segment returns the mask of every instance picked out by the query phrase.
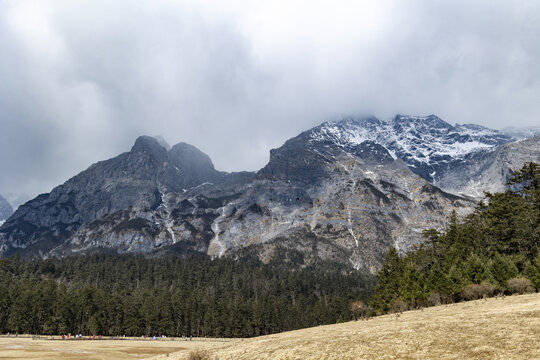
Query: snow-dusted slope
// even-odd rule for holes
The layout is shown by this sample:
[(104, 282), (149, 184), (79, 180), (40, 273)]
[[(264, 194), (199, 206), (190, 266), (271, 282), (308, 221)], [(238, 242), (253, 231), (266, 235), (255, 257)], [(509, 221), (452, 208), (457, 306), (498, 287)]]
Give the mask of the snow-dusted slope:
[(446, 191), (454, 194), (470, 196), (477, 199), (484, 198), (484, 192), (497, 192), (504, 191), (505, 185), (512, 175), (513, 171), (522, 167), (524, 163), (532, 161), (540, 164), (540, 135), (528, 139), (506, 144), (488, 153), (479, 153), (471, 157), (469, 161), (463, 163), (447, 172), (444, 176), (434, 182), (434, 185)]
[(468, 124), (452, 126), (434, 115), (422, 117), (415, 116), (398, 115), (390, 121), (382, 121), (374, 117), (364, 118), (346, 118), (337, 122), (327, 122), (309, 131), (310, 142), (316, 147), (328, 147), (330, 142), (352, 153), (356, 146), (366, 141), (371, 141), (385, 147), (394, 158), (400, 158), (416, 173), (429, 181), (436, 180), (440, 174), (449, 168), (449, 164), (463, 161), (473, 154), (492, 150), (501, 145), (510, 142), (512, 138), (498, 131), (481, 126)]

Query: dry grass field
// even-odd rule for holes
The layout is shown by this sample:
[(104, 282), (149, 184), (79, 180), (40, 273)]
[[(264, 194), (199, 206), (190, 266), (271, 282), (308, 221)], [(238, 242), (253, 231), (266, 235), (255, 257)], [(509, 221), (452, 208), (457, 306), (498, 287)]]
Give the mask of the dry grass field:
[(358, 359), (540, 359), (540, 294), (529, 294), (461, 303), (405, 312), (400, 315), (387, 315), (366, 320), (318, 327), (249, 339), (233, 339), (229, 340), (211, 339), (145, 341), (138, 339), (128, 340), (70, 341), (23, 338), (0, 338), (0, 359), (128, 359), (181, 360), (190, 358), (190, 353), (206, 354), (205, 359)]
[[(388, 315), (366, 320), (299, 330), (273, 335), (218, 344), (207, 343), (200, 349), (207, 352), (209, 359), (353, 359), (540, 359), (540, 293), (475, 301), (404, 312), (400, 316)], [(189, 359), (189, 351), (183, 350), (169, 357), (159, 356), (152, 359)]]

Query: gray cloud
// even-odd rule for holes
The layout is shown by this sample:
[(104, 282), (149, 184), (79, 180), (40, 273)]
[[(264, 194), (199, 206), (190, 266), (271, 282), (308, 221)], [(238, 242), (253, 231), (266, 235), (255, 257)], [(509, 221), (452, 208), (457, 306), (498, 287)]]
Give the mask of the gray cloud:
[(171, 143), (184, 141), (195, 145), (210, 155), (219, 170), (255, 170), (266, 164), (269, 149), (280, 145), (286, 139), (325, 120), (345, 114), (370, 113), (385, 119), (396, 113), (437, 114), (449, 122), (474, 123), (494, 127), (539, 125), (540, 73), (540, 3), (536, 1), (355, 1), (234, 1), (196, 2), (164, 0), (144, 1), (0, 0), (0, 170), (0, 192), (16, 203), (50, 189), (95, 162), (128, 150), (139, 134), (161, 134)]

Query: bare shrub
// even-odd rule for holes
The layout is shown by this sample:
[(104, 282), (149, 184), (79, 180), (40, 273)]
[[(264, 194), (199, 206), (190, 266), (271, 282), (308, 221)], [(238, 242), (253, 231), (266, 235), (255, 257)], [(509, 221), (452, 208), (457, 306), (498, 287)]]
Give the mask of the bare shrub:
[(428, 298), (427, 300), (429, 305), (435, 306), (440, 305), (442, 304), (441, 297), (441, 295), (440, 294), (436, 292), (432, 292)]
[(520, 294), (529, 293), (534, 291), (534, 288), (533, 288), (530, 280), (526, 278), (522, 277), (511, 278), (507, 283), (508, 289), (511, 293), (515, 293)]
[(393, 304), (393, 309), (392, 307), (393, 312), (397, 313), (401, 313), (409, 309), (409, 305), (404, 301), (400, 299), (397, 299)]
[(432, 292), (431, 292), (429, 296), (422, 302), (424, 306), (428, 307), (431, 306), (437, 306), (454, 302), (454, 301), (450, 295), (434, 291)]
[(491, 296), (496, 292), (496, 287), (487, 281), (484, 281), (480, 284), (470, 284), (464, 287), (461, 293), (461, 297), (466, 300), (473, 300), (482, 298), (486, 298)]
[(482, 292), (482, 297), (484, 298), (488, 297), (492, 297), (495, 293), (497, 291), (497, 287), (489, 282), (488, 281), (484, 281), (480, 284)]
[(210, 354), (207, 351), (203, 350), (194, 350), (189, 353), (187, 360), (211, 360)]
[(365, 304), (361, 301), (355, 301), (350, 304), (350, 309), (353, 314), (355, 319), (368, 317), (369, 314), (372, 309), (371, 308), (371, 307)]
[(478, 290), (479, 286), (478, 284), (469, 284), (463, 288), (460, 294), (463, 299), (467, 300), (471, 300), (478, 299), (479, 289)]

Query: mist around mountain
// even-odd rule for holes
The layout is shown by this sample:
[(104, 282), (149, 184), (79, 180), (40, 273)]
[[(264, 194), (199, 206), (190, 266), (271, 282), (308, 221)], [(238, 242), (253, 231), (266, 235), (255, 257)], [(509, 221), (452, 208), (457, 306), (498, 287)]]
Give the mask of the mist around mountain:
[(13, 213), (13, 209), (9, 202), (0, 195), (0, 226), (4, 223), (6, 219), (8, 219)]
[(501, 132), (511, 137), (516, 140), (520, 140), (529, 138), (538, 135), (540, 135), (540, 126), (530, 126), (526, 127), (506, 127), (502, 129), (501, 128)]

